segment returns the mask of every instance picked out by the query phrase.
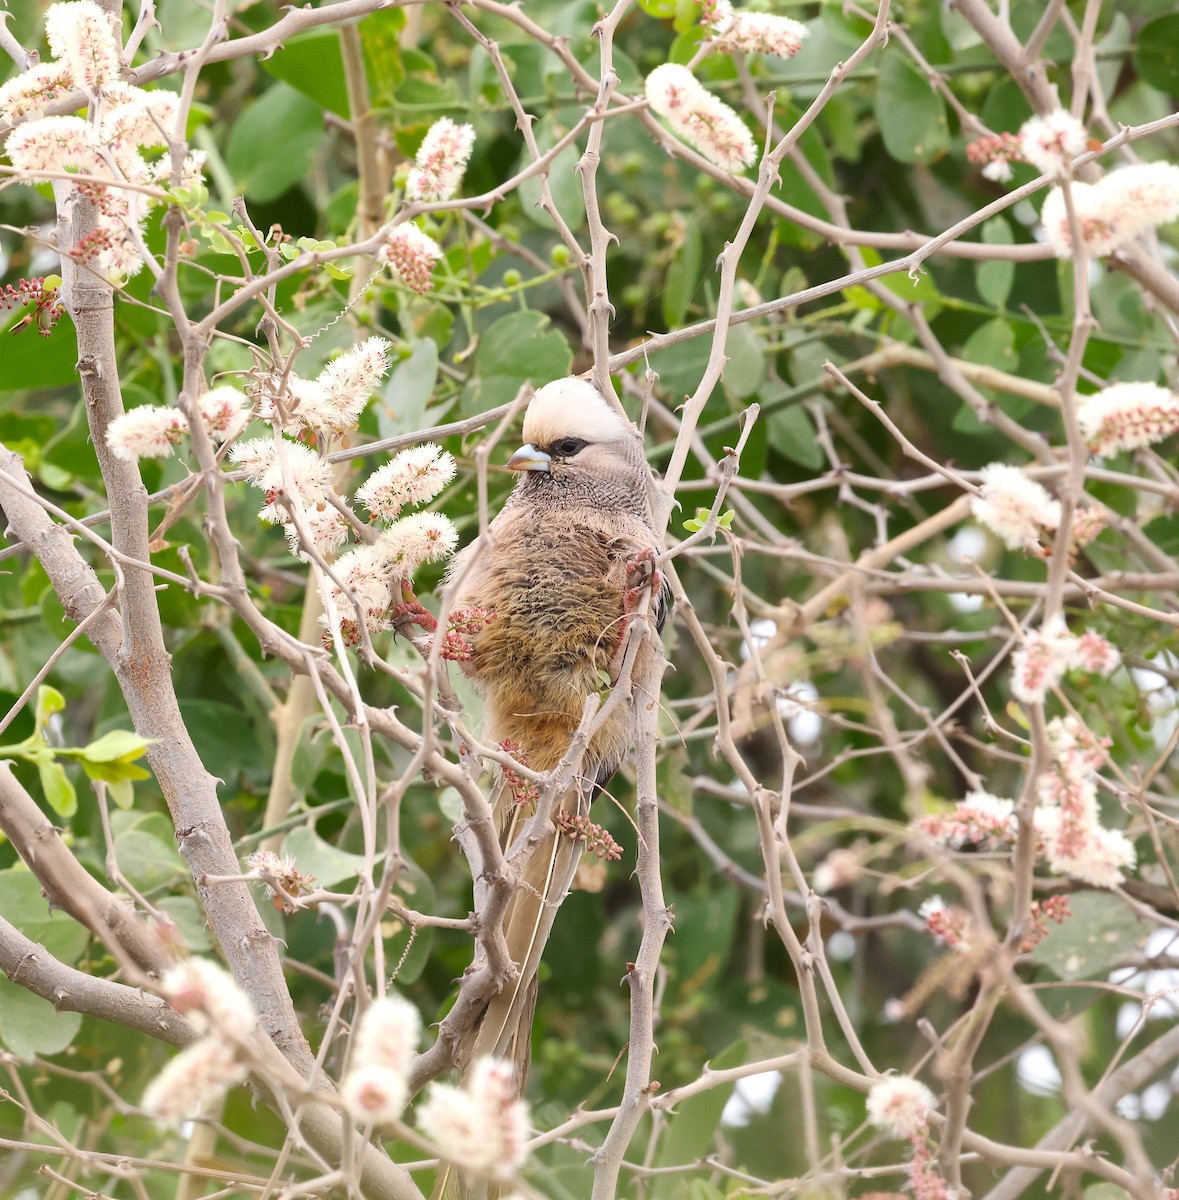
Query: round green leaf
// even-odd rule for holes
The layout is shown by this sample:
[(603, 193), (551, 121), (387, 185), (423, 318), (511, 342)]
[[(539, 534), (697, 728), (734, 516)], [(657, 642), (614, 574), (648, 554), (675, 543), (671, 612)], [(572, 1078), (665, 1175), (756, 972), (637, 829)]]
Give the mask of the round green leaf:
[(12, 1053), (21, 1059), (58, 1054), (71, 1044), (78, 1032), (82, 1019), (80, 1013), (56, 1011), (51, 1003), (0, 976), (0, 1038)]
[(931, 163), (948, 150), (950, 140), (944, 102), (923, 75), (913, 67), (909, 59), (898, 50), (887, 50), (883, 56), (874, 101), (874, 108), (886, 149), (895, 160), (908, 163)]
[(1170, 96), (1179, 96), (1179, 14), (1172, 13), (1151, 22), (1141, 30), (1133, 57), (1133, 62), (1141, 79)]
[(255, 203), (274, 200), (304, 178), (325, 135), (322, 109), (286, 83), (277, 83), (247, 108), (233, 125), (226, 152), (226, 164), (248, 200)]

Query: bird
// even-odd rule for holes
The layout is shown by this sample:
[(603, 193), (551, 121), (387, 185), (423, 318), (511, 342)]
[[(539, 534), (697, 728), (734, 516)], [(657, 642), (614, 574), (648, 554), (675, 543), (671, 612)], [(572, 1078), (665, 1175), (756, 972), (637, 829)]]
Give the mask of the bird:
[[(523, 422), (523, 443), (506, 464), (521, 477), (482, 538), (456, 556), (451, 576), (460, 580), (454, 607), (481, 610), (495, 616), (468, 639), (469, 655), (461, 665), (484, 699), (483, 732), (487, 743), (509, 748), (513, 756), (537, 772), (550, 772), (563, 760), (581, 720), (586, 698), (619, 680), (627, 624), (641, 612), (661, 630), (666, 609), (657, 562), (659, 543), (652, 510), (653, 476), (646, 462), (640, 434), (591, 382), (567, 377), (542, 386), (528, 403)], [(491, 1001), (459, 1058), (460, 1073), (485, 1054), (512, 1060), (521, 1088), (528, 1068), (538, 964), (558, 907), (574, 880), (581, 844), (554, 826), (522, 862), (504, 925), (508, 948), (519, 972)], [(637, 697), (632, 692), (590, 738), (579, 776), (557, 802), (556, 816), (586, 817), (591, 800), (609, 782), (635, 741)], [(492, 798), (502, 845), (510, 847), (530, 815), (501, 780)], [(651, 655), (663, 653), (655, 636), (640, 642), (630, 679), (642, 679)], [(644, 611), (641, 600), (649, 587), (652, 600)]]

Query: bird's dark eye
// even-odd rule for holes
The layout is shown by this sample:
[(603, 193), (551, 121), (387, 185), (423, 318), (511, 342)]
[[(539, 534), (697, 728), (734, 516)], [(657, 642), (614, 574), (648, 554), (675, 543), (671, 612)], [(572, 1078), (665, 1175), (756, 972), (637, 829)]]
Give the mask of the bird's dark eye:
[(576, 454), (588, 444), (586, 440), (573, 437), (567, 437), (558, 440), (551, 445), (550, 451), (554, 456), (564, 458), (570, 457)]

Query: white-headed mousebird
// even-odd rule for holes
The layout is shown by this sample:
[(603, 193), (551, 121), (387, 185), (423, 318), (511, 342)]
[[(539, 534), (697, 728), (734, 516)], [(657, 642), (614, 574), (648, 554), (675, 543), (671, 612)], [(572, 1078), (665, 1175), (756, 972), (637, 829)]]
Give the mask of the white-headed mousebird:
[[(485, 699), (484, 742), (503, 746), (538, 773), (552, 771), (568, 752), (588, 698), (619, 680), (625, 631), (650, 586), (649, 616), (661, 629), (666, 609), (655, 564), (659, 540), (652, 524), (651, 481), (639, 433), (589, 382), (567, 377), (540, 388), (527, 407), (523, 427), (524, 443), (506, 464), (522, 476), (488, 529), (486, 540), (463, 551), (453, 569), (462, 576), (456, 607), (476, 606), (496, 616), (469, 639), (470, 657), (462, 666)], [(512, 863), (518, 880), (504, 924), (509, 951), (520, 972), (491, 999), (478, 1025), (459, 1050), (460, 1072), (486, 1054), (512, 1060), (521, 1090), (528, 1065), (538, 965), (557, 910), (572, 883), (583, 846), (557, 826), (587, 816), (590, 802), (615, 772), (636, 740), (636, 706), (646, 699), (630, 691), (590, 740), (578, 777), (555, 804), (556, 822), (528, 854)], [(502, 845), (510, 848), (531, 814), (501, 781), (493, 798)], [(630, 679), (642, 680), (651, 655), (661, 653), (654, 630), (640, 644)], [(485, 1191), (462, 1192), (451, 1178), (446, 1195), (485, 1195)]]

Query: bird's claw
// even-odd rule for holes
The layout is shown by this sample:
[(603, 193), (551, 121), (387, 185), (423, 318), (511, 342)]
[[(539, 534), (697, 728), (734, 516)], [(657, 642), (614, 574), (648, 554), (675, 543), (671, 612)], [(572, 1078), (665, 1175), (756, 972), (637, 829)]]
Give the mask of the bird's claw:
[(624, 600), (624, 612), (629, 615), (638, 609), (644, 593), (649, 589), (653, 595), (657, 595), (663, 585), (662, 575), (656, 563), (655, 550), (651, 547), (646, 547), (625, 561), (626, 589)]

